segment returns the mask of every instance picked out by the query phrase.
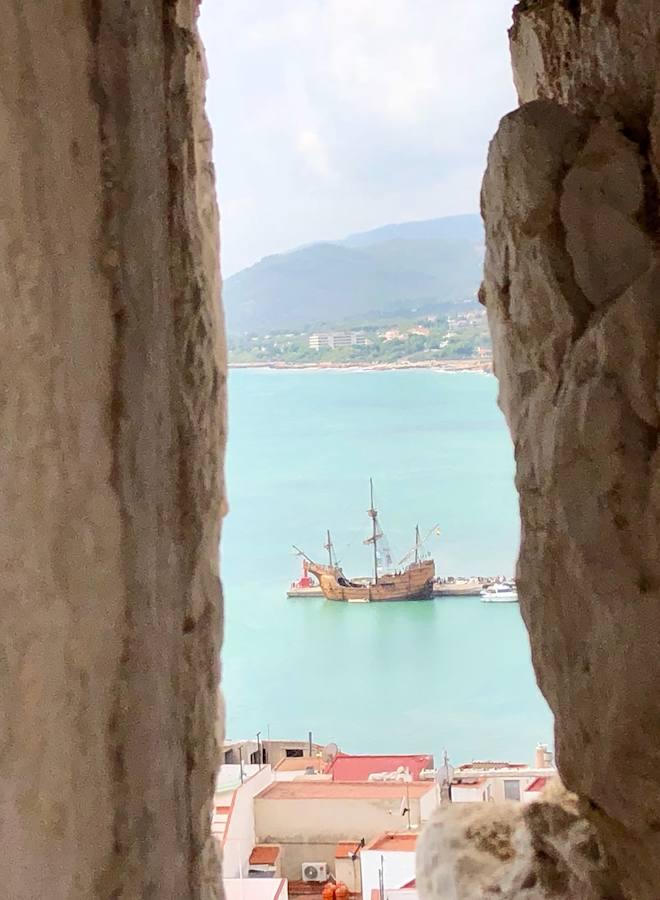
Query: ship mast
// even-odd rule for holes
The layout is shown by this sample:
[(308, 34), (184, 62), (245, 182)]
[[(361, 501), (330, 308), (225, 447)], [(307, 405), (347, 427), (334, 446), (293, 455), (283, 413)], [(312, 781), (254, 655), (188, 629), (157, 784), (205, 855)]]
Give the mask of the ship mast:
[(329, 564), (332, 569), (335, 565), (335, 562), (333, 560), (333, 544), (331, 538), (330, 532), (328, 529), (327, 534), (327, 542), (323, 547), (328, 551), (329, 559)]
[(374, 573), (375, 583), (378, 584), (378, 563), (377, 542), (378, 538), (377, 523), (377, 512), (374, 506), (373, 479), (370, 478), (370, 497), (371, 505), (368, 514), (372, 520), (372, 536), (371, 541), (373, 544), (374, 566)]
[(416, 525), (415, 534), (415, 554), (414, 561), (416, 565), (419, 561), (419, 552), (420, 540), (419, 525)]

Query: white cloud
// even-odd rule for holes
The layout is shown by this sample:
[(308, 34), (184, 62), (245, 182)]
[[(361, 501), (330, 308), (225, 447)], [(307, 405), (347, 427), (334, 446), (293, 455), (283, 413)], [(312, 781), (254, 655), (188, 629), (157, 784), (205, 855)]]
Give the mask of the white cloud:
[(298, 135), (297, 146), (299, 153), (310, 172), (324, 178), (331, 176), (331, 169), (327, 150), (323, 142), (318, 133), (312, 130), (301, 130)]
[[(509, 66), (507, 33), (513, 0), (203, 0), (201, 22), (211, 76), (208, 93), (223, 216), (224, 268), (229, 272), (277, 249), (407, 218), (424, 218), (478, 209), (479, 182), (488, 143), (501, 116), (515, 105)], [(253, 197), (250, 209), (236, 198)]]

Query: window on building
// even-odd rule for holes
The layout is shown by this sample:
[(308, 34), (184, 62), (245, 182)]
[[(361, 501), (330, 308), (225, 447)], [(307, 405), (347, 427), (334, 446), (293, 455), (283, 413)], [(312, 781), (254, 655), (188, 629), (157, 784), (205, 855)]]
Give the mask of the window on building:
[(519, 779), (511, 780), (504, 779), (504, 793), (505, 799), (509, 800), (520, 801), (521, 797), (520, 787), (520, 783)]
[(287, 748), (285, 751), (286, 757), (294, 758), (292, 757), (298, 758), (303, 757), (304, 754), (302, 749), (296, 748)]

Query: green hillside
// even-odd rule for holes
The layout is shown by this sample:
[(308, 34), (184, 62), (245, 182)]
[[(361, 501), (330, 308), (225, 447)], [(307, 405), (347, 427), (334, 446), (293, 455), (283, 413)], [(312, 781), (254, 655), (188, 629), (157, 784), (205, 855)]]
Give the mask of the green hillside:
[(287, 253), (269, 257), (229, 278), (224, 284), (224, 299), (229, 333), (233, 334), (288, 329), (310, 329), (365, 318), (371, 319), (415, 311), (431, 312), (449, 303), (466, 300), (475, 294), (480, 281), (483, 256), (483, 233), (480, 217), (470, 215), (389, 226), (352, 236), (341, 242), (313, 244)]

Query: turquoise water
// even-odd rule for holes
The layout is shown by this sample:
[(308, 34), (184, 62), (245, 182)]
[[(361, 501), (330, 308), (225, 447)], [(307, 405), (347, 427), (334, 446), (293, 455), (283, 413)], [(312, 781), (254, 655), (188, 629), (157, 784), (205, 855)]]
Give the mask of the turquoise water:
[(228, 708), (227, 734), (235, 739), (261, 732), (272, 737), (303, 738), (312, 729), (316, 741), (336, 741), (343, 750), (358, 752), (448, 752), (454, 762), (483, 757), (531, 759), (537, 741), (552, 742), (552, 718), (534, 682), (527, 636), (516, 604), (489, 605), (472, 598), (375, 605), (336, 604), (320, 600), (286, 599), (286, 587), (301, 571), (290, 545), (300, 545), (308, 555), (322, 558), (325, 529), (330, 528), (341, 563), (349, 575), (369, 574), (370, 554), (362, 542), (368, 533), (368, 477), (375, 478), (376, 504), (396, 560), (411, 548), (417, 522), (423, 534), (438, 523), (442, 533), (429, 541), (438, 574), (513, 574), (519, 535), (511, 442), (496, 401), (496, 381), (489, 376), (417, 370), (393, 372), (233, 370), (230, 376), (230, 436), (227, 466), (230, 513), (225, 523), (221, 550), (226, 612), (223, 676)]

